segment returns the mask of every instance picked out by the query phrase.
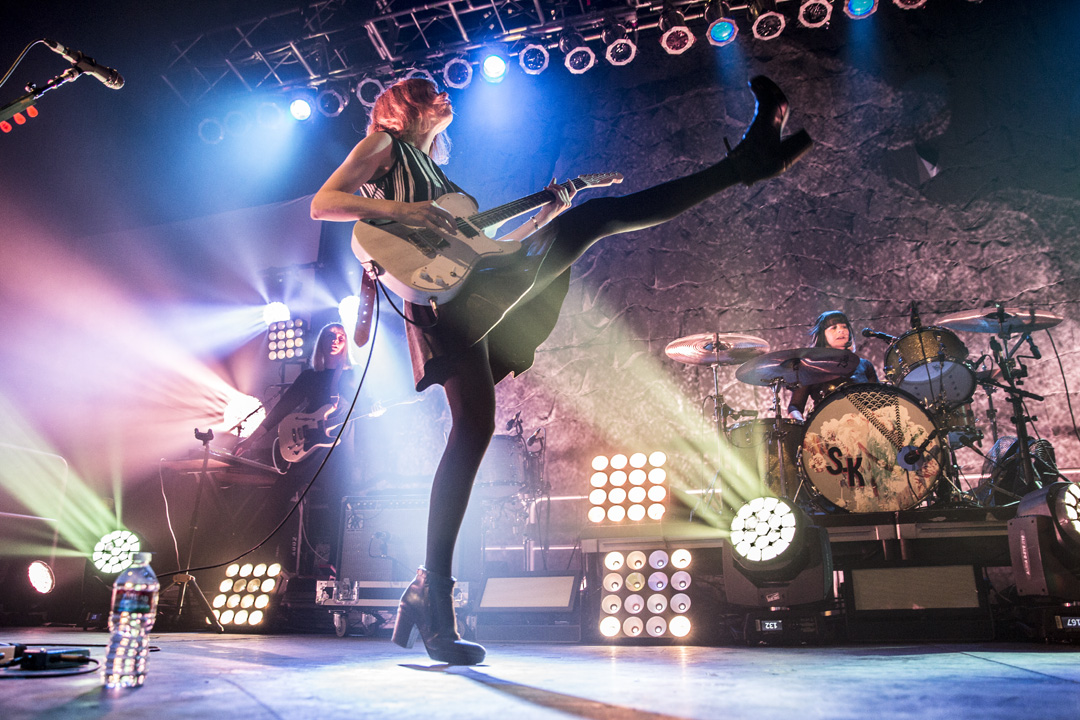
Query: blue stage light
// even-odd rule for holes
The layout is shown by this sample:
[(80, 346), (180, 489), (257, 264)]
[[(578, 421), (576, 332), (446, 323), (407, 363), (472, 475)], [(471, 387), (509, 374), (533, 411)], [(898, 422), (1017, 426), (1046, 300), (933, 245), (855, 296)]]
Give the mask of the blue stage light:
[(845, 14), (854, 19), (862, 19), (876, 12), (878, 4), (878, 0), (845, 0), (845, 4), (844, 8)]
[(709, 43), (715, 46), (724, 46), (734, 41), (738, 33), (738, 27), (730, 14), (729, 4), (720, 0), (711, 0), (705, 11), (705, 19), (709, 24), (706, 36)]
[(714, 23), (709, 27), (708, 34), (708, 39), (711, 44), (718, 46), (723, 46), (733, 41), (737, 35), (738, 29), (734, 22), (730, 19), (724, 18)]
[(504, 79), (508, 69), (508, 64), (506, 58), (501, 53), (493, 52), (484, 57), (481, 63), (481, 74), (483, 78), (489, 82), (494, 83), (500, 82)]

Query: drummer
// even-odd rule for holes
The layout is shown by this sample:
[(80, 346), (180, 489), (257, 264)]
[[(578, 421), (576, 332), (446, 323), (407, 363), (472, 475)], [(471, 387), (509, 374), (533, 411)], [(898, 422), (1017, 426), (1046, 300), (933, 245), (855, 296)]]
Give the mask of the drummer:
[[(823, 397), (843, 385), (858, 383), (877, 383), (878, 379), (873, 364), (861, 357), (859, 363), (853, 373), (847, 377), (813, 385), (796, 387), (792, 392), (787, 412), (791, 418), (799, 422), (803, 422), (807, 399), (813, 398), (816, 406)], [(837, 310), (829, 310), (821, 314), (809, 332), (814, 341), (813, 347), (855, 351), (855, 343), (850, 321), (844, 312)]]

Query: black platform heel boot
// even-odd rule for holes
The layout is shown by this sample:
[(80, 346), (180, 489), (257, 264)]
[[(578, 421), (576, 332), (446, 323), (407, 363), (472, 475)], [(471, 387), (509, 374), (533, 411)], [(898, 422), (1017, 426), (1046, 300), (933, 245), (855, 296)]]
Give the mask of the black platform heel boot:
[(433, 660), (454, 665), (476, 665), (484, 660), (486, 652), (481, 645), (463, 640), (457, 630), (452, 594), (455, 578), (435, 575), (420, 566), (416, 578), (406, 590), (401, 599), (392, 637), (393, 642), (402, 647), (411, 648), (415, 640), (414, 628), (423, 641), (428, 654)]
[(754, 118), (739, 144), (733, 149), (728, 145), (728, 157), (734, 165), (740, 181), (749, 186), (758, 181), (775, 177), (790, 169), (812, 146), (813, 141), (804, 129), (781, 141), (781, 135), (789, 113), (789, 104), (787, 98), (777, 85), (764, 76), (757, 76), (750, 80), (749, 85), (756, 98), (756, 109)]

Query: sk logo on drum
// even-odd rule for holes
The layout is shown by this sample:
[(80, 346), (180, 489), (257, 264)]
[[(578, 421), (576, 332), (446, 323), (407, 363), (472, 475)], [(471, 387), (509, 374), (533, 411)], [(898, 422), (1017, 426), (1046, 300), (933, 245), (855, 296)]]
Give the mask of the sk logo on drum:
[[(826, 471), (833, 476), (847, 475), (846, 482), (849, 487), (866, 487), (866, 482), (860, 470), (862, 461), (861, 455), (854, 459), (846, 457), (846, 468), (841, 448), (833, 446), (828, 448), (827, 455), (834, 465), (826, 466)], [(875, 486), (872, 478), (871, 485)]]

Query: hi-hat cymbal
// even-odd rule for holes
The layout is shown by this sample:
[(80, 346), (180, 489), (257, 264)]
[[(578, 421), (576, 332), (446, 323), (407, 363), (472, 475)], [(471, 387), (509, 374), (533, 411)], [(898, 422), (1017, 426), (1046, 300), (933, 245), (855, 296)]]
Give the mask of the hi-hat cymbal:
[(939, 319), (935, 324), (957, 331), (997, 334), (1029, 333), (1054, 327), (1063, 321), (1063, 317), (1042, 310), (1017, 308), (1003, 308), (1003, 313), (987, 308), (965, 311), (950, 314)]
[(797, 348), (770, 352), (744, 364), (736, 372), (737, 379), (747, 384), (767, 386), (779, 381), (789, 387), (812, 385), (851, 375), (859, 365), (859, 357), (850, 351), (829, 348)]
[(703, 333), (681, 338), (671, 342), (665, 347), (665, 354), (670, 358), (682, 363), (694, 365), (730, 365), (741, 364), (749, 360), (767, 353), (770, 347), (767, 341), (753, 336), (733, 334)]

